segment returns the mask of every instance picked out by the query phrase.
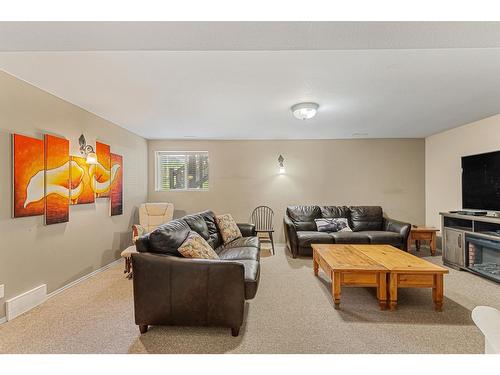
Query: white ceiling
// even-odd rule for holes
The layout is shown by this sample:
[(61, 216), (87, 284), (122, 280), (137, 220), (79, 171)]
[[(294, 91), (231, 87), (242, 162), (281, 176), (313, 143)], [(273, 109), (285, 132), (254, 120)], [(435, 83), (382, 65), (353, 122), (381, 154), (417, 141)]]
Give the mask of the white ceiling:
[[(216, 23), (211, 27), (205, 23), (104, 23), (100, 24), (62, 23), (0, 23), (0, 51), (17, 51), (0, 53), (0, 69), (109, 120), (146, 138), (280, 139), (422, 137), (489, 116), (500, 113), (500, 23), (408, 23)], [(303, 122), (292, 117), (289, 106), (302, 101), (315, 101), (321, 105), (316, 118)]]

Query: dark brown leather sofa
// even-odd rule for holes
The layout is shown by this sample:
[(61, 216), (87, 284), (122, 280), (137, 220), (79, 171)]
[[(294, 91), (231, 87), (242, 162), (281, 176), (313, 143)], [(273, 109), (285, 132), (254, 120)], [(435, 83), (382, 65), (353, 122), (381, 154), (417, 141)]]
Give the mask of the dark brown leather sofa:
[[(336, 243), (343, 244), (355, 243), (374, 244), (389, 244), (406, 251), (408, 238), (411, 228), (411, 224), (390, 219), (383, 216), (383, 212), (381, 206), (313, 206), (288, 206), (284, 218), (284, 227), (286, 244), (294, 259), (298, 255), (312, 255), (311, 243), (324, 244), (332, 244)], [(352, 232), (318, 232), (314, 220), (320, 218), (347, 218)]]
[[(215, 222), (213, 211), (205, 211), (200, 213), (186, 216), (163, 225), (152, 232), (138, 238), (136, 242), (136, 247), (139, 253), (132, 255), (135, 320), (142, 334), (146, 332), (149, 325), (218, 326), (231, 328), (233, 336), (237, 336), (243, 321), (245, 300), (253, 299), (257, 291), (260, 274), (260, 244), (253, 224), (238, 224), (243, 236), (224, 246)], [(191, 230), (195, 231), (205, 239), (219, 255), (220, 260), (210, 260), (183, 258), (177, 250)]]

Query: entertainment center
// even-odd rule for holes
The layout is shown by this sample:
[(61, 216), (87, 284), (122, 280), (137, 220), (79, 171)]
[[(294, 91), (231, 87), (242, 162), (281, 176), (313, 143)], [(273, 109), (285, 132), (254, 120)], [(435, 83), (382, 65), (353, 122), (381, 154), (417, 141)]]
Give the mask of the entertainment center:
[(443, 263), (454, 268), (466, 270), (500, 283), (500, 218), (498, 214), (500, 210), (500, 151), (499, 151), (461, 157), (462, 175), (462, 211), (440, 212), (441, 219), (443, 258)]
[(441, 212), (441, 216), (443, 243), (443, 263), (453, 268), (466, 270), (498, 282), (500, 282), (500, 218), (489, 216), (476, 216), (453, 213)]

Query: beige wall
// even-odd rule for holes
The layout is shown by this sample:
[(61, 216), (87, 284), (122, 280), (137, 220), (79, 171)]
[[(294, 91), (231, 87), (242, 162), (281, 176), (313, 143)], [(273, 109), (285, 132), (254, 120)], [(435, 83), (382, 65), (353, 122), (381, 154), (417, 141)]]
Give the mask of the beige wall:
[(425, 141), (426, 165), (426, 224), (440, 227), (440, 221), (439, 212), (461, 209), (461, 156), (500, 150), (500, 114), (482, 120), (427, 137)]
[[(298, 204), (381, 205), (386, 214), (397, 219), (418, 223), (424, 223), (424, 139), (390, 140), (377, 140), (323, 140), (285, 141), (175, 141), (158, 140), (149, 141), (149, 172), (148, 201), (173, 201), (176, 209), (176, 217), (210, 208), (219, 213), (231, 213), (237, 221), (248, 221), (253, 208), (259, 205), (268, 205), (275, 211), (275, 226), (278, 242), (285, 242), (282, 230), (282, 219), (286, 206)], [(155, 152), (159, 150), (176, 151), (185, 150), (209, 151), (210, 165), (209, 192), (155, 192)], [(280, 153), (285, 157), (286, 175), (279, 175), (277, 160)]]
[[(5, 284), (6, 299), (0, 299), (0, 318), (5, 315), (4, 300), (42, 284), (47, 284), (49, 293), (84, 275), (105, 265), (118, 258), (121, 250), (131, 241), (130, 227), (134, 220), (137, 206), (147, 199), (147, 141), (78, 107), (57, 98), (0, 71), (0, 232), (1, 236), (0, 255), (0, 284)], [(69, 223), (44, 226), (42, 216), (11, 219), (11, 159), (10, 136), (13, 132), (40, 138), (44, 131), (70, 139), (71, 154), (78, 155), (78, 138), (82, 132), (93, 145), (96, 139), (111, 145), (112, 151), (124, 156), (124, 215), (109, 217), (109, 201), (103, 198), (91, 205), (71, 206)]]

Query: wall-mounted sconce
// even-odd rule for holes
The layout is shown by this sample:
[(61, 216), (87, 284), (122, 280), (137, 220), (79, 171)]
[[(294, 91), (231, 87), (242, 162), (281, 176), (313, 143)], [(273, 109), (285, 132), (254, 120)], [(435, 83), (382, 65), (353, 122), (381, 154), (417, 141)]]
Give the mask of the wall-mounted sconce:
[(284, 174), (286, 172), (285, 169), (284, 165), (283, 162), (284, 164), (284, 159), (282, 155), (279, 155), (278, 159), (279, 167), (279, 172), (280, 174)]
[(89, 164), (96, 164), (98, 163), (97, 156), (92, 146), (86, 143), (86, 141), (84, 135), (82, 134), (79, 138), (80, 150), (81, 154), (85, 156), (86, 158), (86, 163)]

